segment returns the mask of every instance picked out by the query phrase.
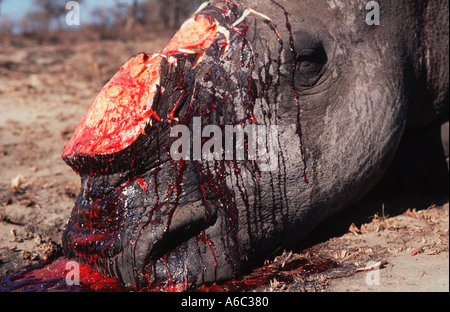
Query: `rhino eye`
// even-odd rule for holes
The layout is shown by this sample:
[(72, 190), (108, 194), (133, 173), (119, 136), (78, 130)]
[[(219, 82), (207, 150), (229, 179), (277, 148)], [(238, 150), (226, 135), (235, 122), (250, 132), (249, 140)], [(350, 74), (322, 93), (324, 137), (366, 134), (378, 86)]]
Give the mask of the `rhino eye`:
[(320, 77), (323, 71), (323, 68), (327, 61), (327, 56), (321, 44), (317, 46), (312, 48), (307, 48), (303, 49), (297, 54), (296, 61), (296, 76), (302, 86), (308, 87), (314, 85)]

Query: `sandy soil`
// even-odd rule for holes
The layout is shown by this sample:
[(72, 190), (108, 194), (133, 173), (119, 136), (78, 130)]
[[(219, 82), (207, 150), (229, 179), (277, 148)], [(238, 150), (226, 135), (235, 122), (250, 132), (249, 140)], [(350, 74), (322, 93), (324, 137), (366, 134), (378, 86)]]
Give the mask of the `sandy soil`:
[[(449, 291), (449, 204), (433, 205), (425, 209), (409, 208), (413, 204), (407, 204), (411, 199), (402, 198), (402, 202), (393, 200), (389, 208), (381, 209), (370, 217), (371, 221), (364, 223), (352, 223), (352, 216), (362, 212), (357, 209), (355, 213), (349, 211), (328, 222), (315, 231), (315, 233), (332, 230), (332, 237), (319, 242), (300, 254), (311, 254), (336, 261), (339, 266), (321, 273), (306, 277), (311, 286), (309, 290), (317, 291), (358, 292), (439, 291)], [(414, 202), (421, 202), (424, 198), (416, 198)], [(389, 216), (388, 211), (392, 211), (395, 215)], [(342, 227), (349, 224), (347, 231)], [(442, 202), (447, 199), (433, 200)], [(362, 215), (368, 215), (366, 210)]]
[(58, 253), (62, 230), (69, 216), (80, 187), (79, 177), (61, 160), (62, 151), (87, 108), (106, 82), (128, 58), (142, 51), (150, 52), (157, 51), (170, 39), (170, 34), (159, 36), (148, 34), (140, 40), (115, 41), (111, 40), (72, 42), (60, 38), (63, 43), (48, 44), (43, 45), (33, 40), (21, 38), (3, 42), (0, 57), (0, 276), (7, 274), (24, 265), (35, 263)]
[[(6, 275), (25, 265), (33, 264), (61, 254), (61, 234), (80, 188), (79, 178), (61, 159), (62, 150), (88, 106), (104, 84), (130, 56), (142, 51), (150, 52), (159, 50), (170, 36), (147, 35), (140, 40), (114, 41), (87, 41), (58, 43), (39, 45), (36, 41), (28, 39), (3, 42), (0, 57), (0, 276)], [(283, 281), (282, 274), (260, 290), (267, 291), (449, 291), (449, 212), (448, 197), (422, 198), (406, 197), (392, 197), (382, 203), (372, 203), (369, 208), (361, 203), (354, 211), (341, 214), (317, 230), (309, 239), (306, 247), (297, 253), (287, 253), (271, 262), (289, 261), (294, 264), (299, 259), (325, 259), (336, 264), (322, 272), (309, 274), (294, 274), (294, 280), (287, 283)], [(369, 261), (381, 262), (381, 266), (372, 271), (362, 271)]]

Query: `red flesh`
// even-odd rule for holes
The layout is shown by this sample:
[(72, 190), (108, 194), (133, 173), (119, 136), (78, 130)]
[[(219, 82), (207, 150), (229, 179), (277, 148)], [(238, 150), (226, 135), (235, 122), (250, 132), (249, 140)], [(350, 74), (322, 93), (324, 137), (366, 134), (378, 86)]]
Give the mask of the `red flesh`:
[(218, 26), (214, 19), (201, 16), (197, 16), (186, 22), (165, 47), (160, 54), (149, 54), (141, 53), (127, 61), (118, 72), (104, 87), (88, 109), (63, 152), (63, 157), (79, 155), (109, 155), (123, 150), (136, 140), (139, 135), (144, 134), (144, 128), (151, 118), (157, 121), (162, 120), (152, 109), (153, 101), (158, 90), (156, 86), (159, 82), (159, 71), (163, 58), (175, 54), (188, 53), (184, 50), (189, 50), (200, 56), (214, 42)]
[(8, 287), (13, 286), (9, 291), (27, 291), (34, 290), (55, 291), (59, 290), (68, 291), (106, 291), (110, 292), (119, 291), (164, 292), (200, 291), (201, 292), (245, 292), (254, 290), (265, 285), (269, 285), (272, 280), (276, 279), (281, 282), (287, 284), (294, 282), (294, 275), (301, 276), (305, 276), (326, 271), (337, 266), (336, 263), (328, 259), (316, 258), (311, 259), (297, 259), (285, 262), (285, 264), (279, 263), (267, 264), (255, 270), (251, 273), (238, 279), (212, 285), (189, 289), (185, 283), (176, 284), (170, 281), (166, 284), (156, 288), (146, 287), (139, 289), (135, 287), (123, 287), (118, 280), (103, 275), (86, 265), (79, 264), (79, 277), (80, 285), (69, 288), (66, 282), (66, 278), (70, 279), (73, 276), (72, 267), (67, 265), (70, 260), (64, 258), (60, 258), (51, 263), (39, 268), (32, 267), (19, 276), (12, 278), (13, 284), (0, 280), (0, 286)]

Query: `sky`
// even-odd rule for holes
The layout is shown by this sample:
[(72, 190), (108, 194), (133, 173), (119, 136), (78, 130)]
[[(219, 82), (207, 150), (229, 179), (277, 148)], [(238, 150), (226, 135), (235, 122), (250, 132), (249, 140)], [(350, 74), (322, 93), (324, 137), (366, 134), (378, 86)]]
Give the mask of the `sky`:
[[(1, 12), (0, 19), (3, 17), (8, 17), (10, 20), (15, 21), (19, 20), (29, 12), (34, 9), (34, 0), (0, 0), (1, 4)], [(89, 22), (89, 18), (92, 17), (90, 13), (93, 8), (100, 7), (109, 7), (113, 6), (118, 2), (131, 4), (133, 0), (84, 0), (80, 5), (80, 18), (86, 22)], [(83, 14), (83, 12), (87, 12), (87, 14)]]

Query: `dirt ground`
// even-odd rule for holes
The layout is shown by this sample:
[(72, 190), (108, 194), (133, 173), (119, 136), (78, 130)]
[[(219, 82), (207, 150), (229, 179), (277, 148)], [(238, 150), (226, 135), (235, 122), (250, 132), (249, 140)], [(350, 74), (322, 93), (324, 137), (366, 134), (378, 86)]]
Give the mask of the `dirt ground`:
[[(158, 51), (167, 42), (170, 34), (160, 35), (148, 34), (139, 40), (66, 41), (43, 45), (32, 39), (18, 39), (1, 42), (0, 61), (0, 276), (4, 276), (26, 265), (37, 263), (61, 254), (61, 235), (80, 188), (79, 178), (60, 158), (63, 149), (86, 109), (105, 83), (130, 56), (142, 51)], [(287, 253), (271, 262), (289, 261), (294, 264), (299, 259), (324, 259), (335, 264), (322, 271), (309, 274), (294, 274), (289, 283), (284, 282), (282, 274), (260, 290), (267, 291), (449, 291), (449, 212), (448, 197), (427, 199), (403, 197), (373, 204), (369, 209), (362, 205), (354, 211), (337, 217), (316, 231), (309, 239), (309, 244), (298, 253)], [(379, 264), (370, 271), (366, 271), (369, 260)]]

